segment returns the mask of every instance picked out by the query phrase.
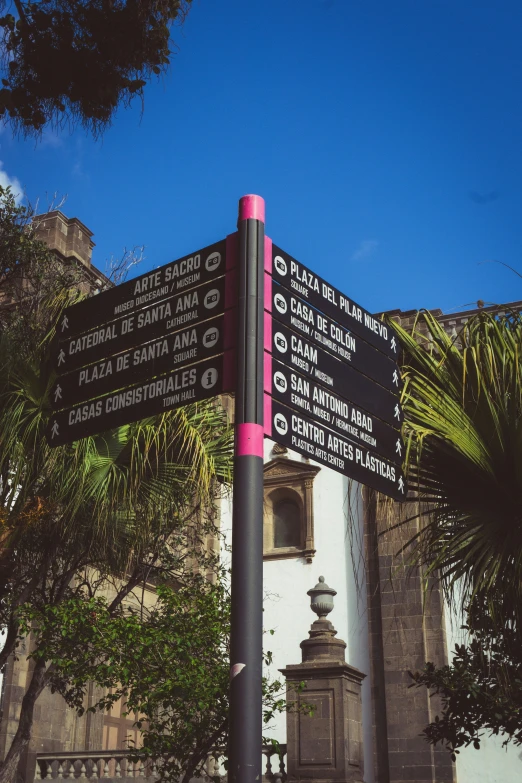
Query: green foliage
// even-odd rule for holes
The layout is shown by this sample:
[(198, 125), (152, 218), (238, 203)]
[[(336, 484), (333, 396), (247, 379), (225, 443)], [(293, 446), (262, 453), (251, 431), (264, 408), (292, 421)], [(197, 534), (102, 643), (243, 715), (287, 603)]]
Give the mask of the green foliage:
[(504, 628), (499, 635), (486, 611), (476, 611), (470, 618), (471, 625), (464, 628), (471, 633), (469, 644), (457, 645), (451, 665), (437, 667), (428, 662), (423, 670), (412, 675), (418, 687), (425, 686), (442, 698), (442, 713), (422, 732), (431, 744), (444, 743), (454, 759), (460, 748), (472, 744), (478, 751), (484, 731), (505, 737), (504, 744), (512, 741), (517, 745), (522, 744), (522, 649), (519, 636), (512, 628)]
[[(83, 714), (87, 682), (91, 681), (105, 689), (105, 694), (91, 710), (108, 709), (121, 698), (125, 701), (127, 714), (135, 716), (136, 725), (143, 733), (143, 747), (132, 749), (134, 759), (156, 759), (161, 779), (176, 781), (204, 773), (204, 765), (210, 750), (217, 747), (225, 750), (228, 741), (230, 600), (223, 572), (217, 567), (216, 578), (211, 582), (201, 576), (185, 574), (185, 583), (174, 588), (164, 583), (158, 585), (155, 592), (155, 603), (147, 608), (141, 601), (126, 603), (115, 615), (105, 598), (77, 594), (57, 606), (23, 607), (20, 612), (25, 632), (31, 629), (38, 646), (32, 657), (36, 659), (43, 658), (53, 664), (51, 687), (60, 692), (71, 706)], [(269, 724), (275, 713), (285, 709), (286, 702), (281, 693), (281, 683), (264, 678), (264, 723)]]
[(172, 24), (182, 22), (190, 6), (191, 0), (45, 0), (33, 2), (16, 1), (18, 18), (8, 14), (0, 18), (0, 27), (3, 32), (3, 87), (0, 91), (0, 114), (15, 130), (27, 135), (40, 132), (47, 123), (79, 122), (97, 135), (109, 125), (119, 104), (128, 105), (136, 95), (143, 100), (143, 88), (152, 77), (167, 71), (172, 53), (170, 37)]
[(85, 278), (85, 273), (79, 266), (62, 264), (45, 244), (36, 238), (37, 223), (34, 219), (34, 211), (31, 207), (17, 204), (12, 189), (0, 187), (0, 331), (8, 334), (17, 354), (26, 357), (34, 352), (34, 348), (42, 339), (59, 307), (63, 306), (74, 299), (74, 290)]
[(521, 379), (522, 317), (514, 312), (498, 316), (484, 312), (469, 320), (460, 333), (452, 338), (430, 313), (420, 313), (411, 333), (394, 324), (404, 350), (404, 398), (408, 483), (417, 496), (421, 526), (418, 535), (405, 546), (413, 551), (413, 562), (421, 565), (426, 579), (439, 577), (453, 607), (467, 614), (468, 643), (458, 646), (451, 665), (437, 668), (431, 663), (412, 676), (417, 684), (425, 686), (442, 696), (442, 713), (423, 732), (430, 743), (443, 742), (452, 753), (471, 743), (478, 749), (484, 729), (521, 743), (522, 739), (522, 659), (521, 655), (522, 583), (522, 389)]
[(416, 560), (426, 566), (426, 575), (438, 574), (450, 597), (457, 597), (462, 606), (486, 605), (489, 615), (499, 628), (519, 627), (522, 608), (522, 403), (521, 363), (522, 347), (522, 319), (516, 312), (498, 317), (484, 312), (469, 321), (456, 339), (448, 336), (441, 325), (428, 313), (420, 313), (412, 335), (395, 325), (405, 352), (403, 372), (404, 382), (405, 433), (409, 486), (419, 497), (423, 526), (414, 544)]

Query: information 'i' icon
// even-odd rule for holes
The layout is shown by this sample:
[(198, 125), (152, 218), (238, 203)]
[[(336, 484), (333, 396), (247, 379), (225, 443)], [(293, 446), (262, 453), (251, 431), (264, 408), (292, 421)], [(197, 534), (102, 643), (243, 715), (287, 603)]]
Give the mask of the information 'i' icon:
[(217, 369), (213, 368), (209, 368), (204, 371), (202, 375), (201, 382), (203, 388), (208, 389), (212, 388), (216, 384), (218, 377), (218, 373)]

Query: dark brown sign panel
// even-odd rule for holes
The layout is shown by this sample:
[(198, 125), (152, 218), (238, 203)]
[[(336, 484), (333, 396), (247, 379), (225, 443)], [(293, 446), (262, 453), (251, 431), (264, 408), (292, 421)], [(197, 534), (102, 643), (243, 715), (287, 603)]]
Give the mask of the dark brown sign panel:
[(402, 387), (399, 369), (396, 363), (368, 343), (313, 308), (303, 300), (281, 286), (274, 284), (272, 292), (272, 314), (273, 318), (289, 327), (320, 347), (347, 363), (352, 367), (391, 391), (395, 392)]
[(111, 356), (93, 364), (59, 377), (55, 383), (50, 395), (52, 407), (57, 410), (80, 402), (155, 376), (172, 369), (177, 369), (203, 360), (233, 347), (234, 334), (232, 320), (233, 312), (228, 313), (171, 334), (165, 335), (155, 341), (140, 345), (123, 353)]
[(404, 418), (398, 397), (328, 353), (272, 319), (270, 315), (265, 314), (265, 348), (277, 359), (306, 377), (310, 377), (336, 394), (380, 418), (393, 427), (399, 428)]
[(225, 391), (233, 391), (232, 351), (191, 366), (177, 370), (73, 407), (53, 414), (50, 418), (46, 435), (49, 445), (56, 446), (75, 441), (80, 438), (90, 436), (179, 407), (215, 396)]
[(226, 294), (233, 286), (233, 272), (226, 276), (191, 291), (180, 294), (126, 316), (110, 323), (104, 323), (90, 331), (59, 344), (55, 360), (55, 367), (58, 374), (62, 374), (107, 358), (139, 344), (161, 338), (170, 333), (206, 320), (224, 312), (226, 305)]
[(301, 413), (295, 412), (265, 395), (265, 433), (275, 441), (342, 474), (397, 500), (406, 500), (406, 487), (403, 474), (399, 467), (376, 455), (361, 445), (356, 445), (318, 423), (312, 421)]
[(382, 421), (325, 388), (276, 361), (271, 361), (271, 370), (265, 363), (265, 391), (271, 393), (272, 397), (295, 411), (323, 424), (337, 433), (397, 464), (402, 464), (404, 456), (404, 446), (400, 433)]
[(273, 245), (272, 260), (272, 273), (273, 279), (305, 300), (312, 306), (318, 309), (392, 358), (397, 358), (399, 347), (395, 335), (387, 325), (354, 302), (340, 291), (329, 284), (276, 245)]
[(220, 241), (126, 282), (68, 308), (64, 311), (56, 329), (60, 340), (79, 334), (103, 323), (108, 322), (146, 306), (160, 301), (175, 294), (191, 289), (225, 274), (226, 268), (226, 240)]

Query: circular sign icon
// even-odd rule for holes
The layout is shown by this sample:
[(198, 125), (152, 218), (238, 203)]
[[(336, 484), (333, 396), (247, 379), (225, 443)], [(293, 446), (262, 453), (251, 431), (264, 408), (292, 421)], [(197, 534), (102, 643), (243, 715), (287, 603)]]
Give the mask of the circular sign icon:
[(209, 368), (203, 372), (201, 379), (201, 384), (205, 389), (209, 389), (213, 387), (216, 383), (218, 378), (218, 373), (217, 369), (213, 368)]
[(286, 392), (288, 387), (287, 380), (284, 374), (280, 371), (276, 371), (274, 374), (273, 379), (275, 387), (282, 393)]
[(288, 346), (286, 338), (282, 333), (276, 332), (274, 336), (274, 342), (277, 349), (282, 353), (286, 353)]
[(218, 305), (220, 297), (220, 293), (218, 289), (212, 289), (204, 296), (204, 306), (208, 309), (212, 309)]
[(278, 273), (284, 277), (287, 273), (287, 265), (284, 259), (280, 256), (276, 256), (274, 259), (274, 265)]
[(287, 312), (287, 303), (285, 297), (278, 291), (274, 296), (274, 304), (279, 313), (284, 314)]
[(202, 341), (204, 348), (212, 348), (217, 342), (219, 338), (219, 331), (217, 327), (213, 326), (206, 330), (203, 336)]
[(278, 412), (274, 417), (274, 426), (276, 431), (281, 435), (285, 435), (288, 430), (288, 423), (286, 417), (282, 414)]
[(221, 262), (221, 255), (219, 252), (215, 251), (208, 256), (205, 262), (205, 267), (207, 271), (211, 272), (218, 268)]

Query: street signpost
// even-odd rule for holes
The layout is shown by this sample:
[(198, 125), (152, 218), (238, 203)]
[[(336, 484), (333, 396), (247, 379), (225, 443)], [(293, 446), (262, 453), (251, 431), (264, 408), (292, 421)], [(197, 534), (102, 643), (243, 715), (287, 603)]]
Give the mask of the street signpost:
[(304, 456), (400, 501), (407, 497), (401, 466), (405, 450), (400, 431), (403, 415), (399, 399), (401, 380), (397, 364), (398, 344), (392, 329), (264, 237), (264, 200), (258, 196), (244, 196), (239, 203), (238, 233), (64, 310), (57, 323), (54, 366), (57, 377), (50, 393), (51, 414), (46, 435), (50, 446), (59, 446), (226, 392), (235, 393), (235, 432), (231, 587), (232, 591), (229, 742), (228, 776), (231, 783), (257, 783), (261, 779), (262, 687), (263, 441), (267, 436)]

